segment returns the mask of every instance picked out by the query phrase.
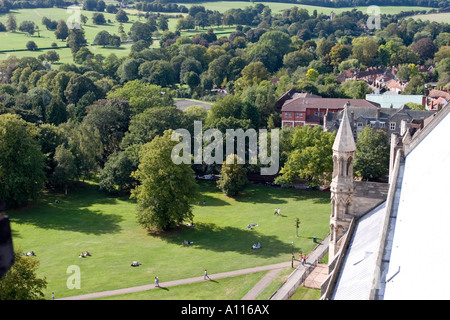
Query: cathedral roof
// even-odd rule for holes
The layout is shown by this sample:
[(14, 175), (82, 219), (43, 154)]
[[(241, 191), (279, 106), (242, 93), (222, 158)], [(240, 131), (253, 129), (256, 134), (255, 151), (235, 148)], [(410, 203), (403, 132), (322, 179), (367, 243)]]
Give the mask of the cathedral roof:
[(347, 103), (344, 108), (342, 120), (338, 131), (332, 148), (334, 151), (345, 152), (351, 152), (356, 150), (356, 147), (353, 135), (353, 133), (348, 114)]
[[(450, 145), (447, 140), (450, 135), (450, 104), (437, 113), (430, 122), (403, 147), (403, 152), (398, 152), (391, 175), (390, 188), (386, 202), (357, 220), (348, 245), (340, 254), (344, 256), (342, 265), (332, 270), (339, 275), (331, 299), (370, 299), (385, 300), (450, 299), (450, 294), (446, 284), (450, 283), (450, 275), (444, 267), (450, 264), (450, 256), (443, 254), (447, 249), (448, 227), (450, 223), (450, 216), (448, 212), (448, 183), (450, 176), (448, 164), (450, 160)], [(435, 260), (437, 256), (439, 260), (435, 263), (427, 262)]]

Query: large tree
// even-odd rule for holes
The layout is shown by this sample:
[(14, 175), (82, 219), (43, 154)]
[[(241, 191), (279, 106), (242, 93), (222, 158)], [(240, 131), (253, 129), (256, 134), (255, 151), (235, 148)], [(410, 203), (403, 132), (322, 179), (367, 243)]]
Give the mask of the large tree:
[(248, 183), (247, 174), (247, 170), (244, 166), (241, 159), (235, 154), (230, 154), (222, 164), (221, 175), (220, 179), (217, 181), (217, 185), (220, 190), (228, 196), (233, 197), (239, 194), (245, 188)]
[(160, 107), (150, 108), (132, 117), (130, 121), (129, 129), (122, 141), (121, 147), (124, 148), (134, 144), (144, 144), (150, 142), (155, 136), (162, 135), (166, 129), (171, 129), (186, 128), (188, 124), (186, 121), (186, 117), (182, 111), (174, 106), (169, 107)]
[(366, 66), (371, 66), (374, 62), (375, 57), (377, 56), (378, 50), (378, 45), (376, 40), (370, 37), (361, 37), (355, 38), (352, 42), (352, 47), (353, 45), (352, 51), (353, 57), (357, 59), (360, 63)]
[(102, 99), (87, 107), (87, 113), (82, 122), (89, 127), (98, 129), (104, 148), (104, 156), (106, 157), (118, 150), (120, 143), (128, 128), (130, 120), (130, 107), (128, 101), (117, 98), (111, 99)]
[(32, 21), (26, 20), (21, 23), (19, 27), (19, 30), (25, 33), (28, 33), (29, 36), (31, 36), (34, 34), (35, 30), (35, 23)]
[(55, 169), (51, 177), (51, 181), (53, 185), (59, 187), (64, 188), (65, 195), (67, 195), (68, 187), (77, 176), (78, 174), (76, 165), (75, 158), (70, 150), (63, 145), (61, 145), (56, 148), (54, 158), (56, 165)]
[(112, 194), (124, 192), (129, 192), (135, 184), (136, 180), (130, 174), (137, 169), (138, 164), (132, 156), (134, 149), (132, 145), (128, 150), (121, 151), (110, 155), (106, 163), (99, 176), (99, 185), (100, 189)]
[(148, 229), (153, 228), (160, 230), (167, 230), (175, 227), (179, 225), (184, 221), (193, 221), (192, 204), (192, 200), (197, 196), (197, 187), (194, 176), (194, 172), (189, 164), (175, 164), (172, 158), (172, 150), (179, 142), (171, 140), (173, 130), (166, 130), (163, 136), (157, 136), (151, 142), (146, 144), (141, 148), (140, 155), (140, 163), (138, 169), (132, 174), (140, 183), (136, 188), (132, 190), (132, 197), (137, 200), (137, 214), (139, 223), (144, 227)]
[(130, 29), (129, 35), (131, 39), (135, 42), (142, 40), (146, 41), (150, 46), (153, 42), (152, 37), (152, 28), (150, 24), (137, 21), (135, 22), (134, 22)]
[(44, 169), (44, 157), (37, 139), (39, 132), (38, 128), (34, 125), (26, 122), (17, 115), (8, 114), (4, 114), (0, 116), (0, 199), (4, 201), (8, 206), (18, 206), (26, 204), (28, 200), (36, 198), (43, 184), (45, 178)]
[(70, 29), (68, 35), (67, 40), (67, 44), (70, 48), (73, 55), (75, 55), (78, 51), (82, 47), (86, 44), (86, 41), (83, 29)]
[(9, 15), (8, 13), (7, 23), (6, 21), (6, 26), (8, 30), (8, 31), (15, 32), (17, 28), (17, 21), (14, 15), (10, 13)]
[(34, 256), (23, 256), (22, 252), (15, 250), (15, 262), (11, 269), (6, 273), (4, 277), (0, 279), (0, 300), (44, 300), (44, 293), (41, 291), (47, 287), (47, 282), (45, 278), (42, 279), (37, 277), (36, 272), (39, 266), (39, 260)]
[(111, 40), (111, 36), (109, 32), (105, 30), (103, 30), (98, 33), (97, 34), (94, 40), (94, 44), (98, 45), (102, 45), (104, 47), (110, 44)]
[(283, 184), (289, 184), (293, 182), (298, 178), (306, 180), (310, 186), (319, 185), (327, 185), (331, 180), (331, 174), (333, 166), (332, 157), (332, 146), (335, 138), (334, 133), (326, 132), (319, 126), (312, 127), (308, 126), (296, 127), (286, 149), (290, 149), (286, 163), (280, 171), (281, 175), (275, 181)]
[(57, 26), (55, 33), (57, 39), (64, 40), (68, 37), (69, 33), (69, 29), (65, 21), (61, 19), (58, 23)]
[(354, 169), (356, 175), (364, 179), (376, 180), (389, 172), (389, 148), (387, 141), (386, 132), (379, 130), (374, 131), (370, 126), (366, 126), (363, 131), (359, 134), (356, 146)]
[(67, 142), (67, 148), (71, 151), (75, 158), (76, 170), (76, 175), (78, 176), (82, 175), (84, 179), (90, 176), (90, 174), (95, 173), (99, 168), (99, 163), (103, 153), (103, 145), (100, 138), (100, 134), (98, 129), (94, 127), (90, 127), (84, 123), (74, 123), (72, 120), (60, 125), (64, 137)]
[(115, 98), (120, 98), (128, 100), (131, 106), (130, 110), (132, 114), (138, 114), (149, 108), (157, 107), (174, 106), (172, 94), (169, 90), (156, 85), (153, 85), (137, 80), (126, 82), (123, 87), (117, 88), (108, 92), (107, 97), (108, 99)]
[(119, 9), (116, 14), (116, 20), (121, 23), (125, 23), (128, 22), (129, 19), (125, 11), (121, 9)]

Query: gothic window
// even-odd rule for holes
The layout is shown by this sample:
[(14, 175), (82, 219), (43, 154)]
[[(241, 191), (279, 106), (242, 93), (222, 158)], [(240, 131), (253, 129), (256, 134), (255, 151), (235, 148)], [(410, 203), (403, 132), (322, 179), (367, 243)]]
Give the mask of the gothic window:
[(337, 156), (333, 156), (333, 177), (336, 177), (338, 174), (338, 161), (336, 157)]
[(341, 157), (339, 160), (339, 175), (342, 176), (344, 174), (345, 170), (344, 171), (345, 165), (345, 163), (343, 158)]
[(345, 214), (348, 215), (349, 214), (350, 202), (351, 201), (347, 201), (345, 205)]
[(333, 198), (331, 201), (332, 214), (331, 215), (332, 218), (335, 217), (335, 209), (336, 211), (335, 205), (335, 201)]
[(346, 176), (351, 176), (352, 174), (351, 169), (352, 161), (352, 157), (349, 157), (347, 160), (346, 172)]

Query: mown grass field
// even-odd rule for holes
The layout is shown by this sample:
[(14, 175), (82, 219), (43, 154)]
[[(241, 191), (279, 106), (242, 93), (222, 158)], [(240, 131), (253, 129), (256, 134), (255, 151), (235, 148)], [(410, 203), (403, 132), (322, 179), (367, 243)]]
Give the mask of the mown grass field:
[[(273, 13), (280, 13), (282, 10), (291, 8), (295, 6), (301, 8), (307, 9), (311, 15), (315, 9), (319, 13), (329, 14), (332, 12), (339, 13), (352, 10), (353, 8), (336, 8), (325, 7), (306, 5), (300, 5), (293, 3), (265, 2), (236, 1), (224, 1), (210, 2), (206, 1), (204, 2), (188, 3), (178, 2), (178, 4), (183, 5), (189, 8), (193, 5), (201, 5), (210, 10), (217, 10), (222, 13), (232, 8), (243, 8), (260, 3), (270, 7)], [(402, 11), (421, 10), (427, 10), (432, 9), (427, 7), (392, 6), (380, 6), (380, 14), (395, 14)], [(365, 13), (367, 12), (367, 6), (356, 6), (355, 9), (359, 10)]]
[(447, 13), (437, 13), (433, 14), (415, 15), (410, 18), (417, 19), (422, 19), (420, 20), (425, 21), (429, 20), (431, 22), (446, 23), (450, 23), (450, 12), (445, 12)]
[[(44, 16), (52, 20), (58, 20), (62, 19), (67, 21), (74, 11), (56, 8), (41, 8), (37, 9), (23, 9), (10, 12), (15, 15), (18, 27), (22, 21), (28, 20), (32, 21), (39, 26), (40, 36), (36, 33), (32, 36), (26, 34), (17, 30), (15, 33), (7, 32), (0, 32), (0, 50), (18, 50), (26, 48), (26, 43), (31, 40), (35, 42), (38, 46), (38, 51), (27, 51), (5, 52), (0, 53), (0, 60), (4, 59), (10, 55), (14, 55), (18, 57), (30, 56), (35, 57), (46, 52), (41, 48), (50, 48), (53, 41), (59, 46), (56, 50), (60, 56), (60, 63), (69, 63), (73, 62), (71, 51), (66, 45), (65, 41), (57, 40), (54, 31), (46, 29), (41, 21)], [(85, 33), (85, 37), (91, 49), (95, 54), (99, 53), (105, 55), (114, 52), (118, 57), (128, 55), (131, 44), (124, 43), (118, 48), (95, 46), (93, 42), (98, 32), (105, 30), (113, 34), (118, 34), (119, 23), (116, 22), (113, 14), (104, 13), (106, 21), (110, 18), (111, 22), (104, 25), (96, 25), (92, 23), (92, 18), (93, 12), (81, 10), (81, 13), (85, 15), (89, 18), (88, 22), (83, 27)], [(125, 32), (128, 32), (131, 27), (133, 21), (139, 19), (134, 16), (130, 16), (130, 21), (123, 24)], [(7, 19), (7, 15), (0, 15), (0, 21), (5, 24)]]
[[(60, 61), (54, 65), (56, 66), (61, 63), (73, 63), (71, 52), (64, 42), (56, 39), (54, 31), (48, 30), (42, 25), (41, 21), (44, 16), (54, 20), (58, 20), (62, 19), (66, 21), (73, 15), (75, 11), (71, 10), (56, 8), (40, 8), (36, 9), (23, 9), (10, 12), (16, 16), (18, 27), (22, 21), (29, 20), (34, 22), (39, 26), (40, 36), (36, 33), (31, 37), (19, 31), (13, 33), (9, 32), (0, 32), (0, 50), (21, 50), (26, 49), (26, 43), (31, 40), (35, 42), (38, 46), (38, 50), (34, 51), (22, 51), (0, 52), (0, 60), (6, 59), (9, 55), (14, 55), (20, 58), (26, 56), (36, 57), (46, 51), (42, 48), (49, 48), (53, 42), (58, 44), (57, 52), (60, 56)], [(124, 43), (118, 48), (95, 46), (93, 42), (97, 33), (102, 30), (105, 30), (112, 34), (118, 34), (119, 23), (115, 19), (115, 15), (103, 12), (106, 20), (111, 22), (104, 25), (96, 25), (92, 23), (92, 16), (94, 12), (81, 10), (81, 14), (87, 16), (89, 20), (84, 27), (85, 33), (85, 37), (93, 53), (98, 54), (107, 55), (113, 53), (120, 57), (128, 55), (131, 47), (131, 43)], [(344, 11), (351, 10), (351, 8), (331, 8), (303, 5), (298, 5), (290, 3), (280, 3), (264, 2), (263, 4), (269, 6), (274, 14), (280, 12), (285, 9), (295, 6), (307, 9), (312, 15), (313, 9), (320, 13), (330, 14), (332, 11), (339, 13)], [(253, 4), (251, 2), (239, 1), (220, 1), (218, 2), (201, 2), (196, 4), (205, 6), (208, 9), (223, 12), (232, 8), (244, 8)], [(380, 7), (380, 13), (396, 13), (411, 10), (411, 7), (395, 7), (387, 6), (385, 7)], [(131, 9), (127, 10), (129, 14), (129, 22), (123, 24), (125, 32), (128, 32), (133, 22), (139, 20), (136, 10)], [(235, 30), (235, 26), (225, 27), (213, 27), (214, 31), (221, 36), (227, 35)], [(443, 22), (448, 20), (448, 14), (443, 14), (443, 16), (434, 15), (430, 16), (434, 21)], [(181, 35), (190, 36), (205, 31), (204, 29), (183, 31)], [(177, 18), (169, 18), (169, 30), (175, 30)], [(0, 22), (6, 23), (7, 15), (0, 15)], [(359, 10), (367, 13), (367, 7), (354, 7)], [(421, 7), (414, 7), (414, 10), (426, 10), (431, 8)], [(159, 47), (159, 41), (155, 40), (152, 46)], [(188, 7), (194, 5), (190, 3), (179, 3)], [(154, 34), (154, 38), (158, 39), (158, 34)], [(140, 19), (144, 22), (144, 17)], [(425, 16), (418, 16), (422, 18)]]
[[(15, 15), (18, 27), (22, 21), (31, 20), (39, 27), (40, 32), (30, 36), (18, 30), (14, 33), (10, 32), (0, 32), (0, 50), (21, 50), (26, 49), (26, 42), (33, 41), (38, 45), (38, 50), (34, 51), (20, 51), (0, 52), (0, 60), (6, 59), (10, 55), (14, 55), (20, 58), (27, 56), (36, 57), (45, 52), (54, 48), (49, 49), (54, 41), (58, 46), (56, 50), (60, 56), (60, 62), (55, 64), (56, 66), (61, 63), (73, 63), (72, 53), (64, 41), (57, 40), (53, 30), (47, 30), (42, 23), (42, 18), (46, 17), (52, 20), (58, 20), (62, 19), (66, 21), (74, 14), (74, 11), (56, 8), (39, 8), (37, 9), (23, 9), (10, 12)], [(88, 21), (83, 27), (89, 48), (94, 54), (101, 54), (104, 56), (113, 53), (120, 57), (128, 55), (132, 44), (123, 42), (119, 48), (97, 46), (93, 44), (96, 34), (104, 29), (111, 34), (118, 34), (119, 23), (115, 19), (115, 14), (110, 14), (103, 11), (106, 21), (112, 21), (102, 25), (96, 25), (92, 23), (92, 16), (94, 12), (90, 11), (81, 10), (80, 13), (88, 17)], [(123, 24), (124, 31), (128, 33), (134, 21), (139, 21), (139, 17), (134, 14), (129, 14), (129, 21)], [(236, 30), (235, 27), (215, 27), (214, 29), (217, 34), (226, 35)], [(182, 35), (191, 36), (207, 30), (200, 29), (196, 30), (187, 30), (182, 32)], [(175, 30), (177, 18), (169, 18), (169, 30)], [(155, 40), (152, 47), (159, 47), (159, 33), (153, 33)], [(7, 15), (0, 15), (0, 21), (6, 25)], [(140, 21), (145, 21), (145, 17), (141, 17)]]
[[(306, 254), (314, 248), (313, 236), (322, 239), (329, 233), (329, 192), (299, 190), (257, 186), (249, 186), (243, 195), (235, 199), (228, 198), (219, 191), (212, 182), (199, 182), (201, 197), (198, 204), (194, 204), (195, 227), (184, 226), (168, 233), (150, 233), (136, 223), (135, 203), (127, 197), (109, 197), (99, 191), (96, 184), (87, 184), (70, 193), (67, 197), (58, 194), (46, 193), (34, 205), (24, 209), (7, 212), (12, 222), (14, 247), (24, 252), (33, 250), (40, 262), (37, 276), (46, 277), (48, 284), (45, 293), (48, 299), (53, 291), (57, 298), (101, 291), (131, 287), (153, 283), (154, 277), (159, 276), (160, 282), (201, 276), (206, 267), (211, 274), (282, 262), (290, 261), (292, 248), (297, 255), (300, 250)], [(81, 289), (68, 289), (67, 281), (71, 273), (67, 273), (69, 266), (79, 266)], [(210, 299), (230, 297), (223, 294), (223, 288), (216, 288), (212, 285)], [(247, 280), (249, 288), (258, 281), (259, 277), (248, 276)], [(177, 290), (170, 289), (163, 297), (170, 300), (172, 294), (177, 298)], [(301, 222), (299, 236), (296, 236), (295, 220), (298, 216)], [(79, 253), (87, 250), (91, 252), (92, 257), (78, 258)], [(252, 244), (261, 242), (262, 248), (258, 250), (251, 249)], [(143, 264), (138, 267), (130, 267), (131, 262), (136, 260)], [(248, 230), (247, 225), (252, 222), (259, 224), (252, 230)], [(188, 247), (183, 245), (184, 240), (193, 241), (194, 245)], [(281, 208), (281, 217), (273, 214), (275, 208)], [(239, 290), (233, 295), (238, 299), (244, 290)], [(235, 284), (228, 284), (231, 289)], [(57, 205), (55, 199), (61, 200)]]

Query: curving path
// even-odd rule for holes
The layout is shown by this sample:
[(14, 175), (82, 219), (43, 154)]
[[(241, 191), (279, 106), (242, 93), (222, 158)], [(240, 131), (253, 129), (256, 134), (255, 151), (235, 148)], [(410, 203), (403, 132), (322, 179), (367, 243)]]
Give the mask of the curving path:
[[(283, 268), (292, 266), (292, 261), (281, 263), (268, 265), (209, 275), (209, 279), (218, 279), (252, 273), (261, 271), (270, 270), (241, 300), (254, 300), (262, 290), (270, 283)], [(304, 274), (312, 269), (301, 267), (299, 261), (294, 260), (294, 265), (298, 265), (289, 278), (277, 291), (271, 298), (271, 300), (285, 300), (292, 288), (297, 287)], [(100, 292), (62, 298), (57, 300), (82, 300), (98, 298), (154, 289), (157, 288), (154, 284), (140, 286), (127, 288)], [(328, 251), (329, 239), (329, 235), (319, 243), (313, 251), (307, 257), (307, 264), (311, 264), (311, 261), (317, 261)], [(168, 287), (197, 282), (205, 281), (204, 276), (177, 280), (160, 283), (160, 287)]]
[[(54, 300), (82, 300), (91, 299), (124, 294), (129, 293), (149, 290), (157, 288), (154, 284), (140, 286), (127, 288), (80, 295), (56, 299)], [(283, 268), (291, 266), (291, 261), (282, 263), (250, 268), (227, 272), (209, 275), (210, 279), (217, 279), (236, 276), (251, 273), (268, 270), (280, 271)], [(274, 273), (269, 273), (243, 298), (251, 300), (257, 296), (268, 283), (268, 276), (274, 277)], [(176, 280), (165, 282), (160, 282), (160, 287), (168, 287), (191, 283), (205, 281), (203, 275), (198, 277)]]

